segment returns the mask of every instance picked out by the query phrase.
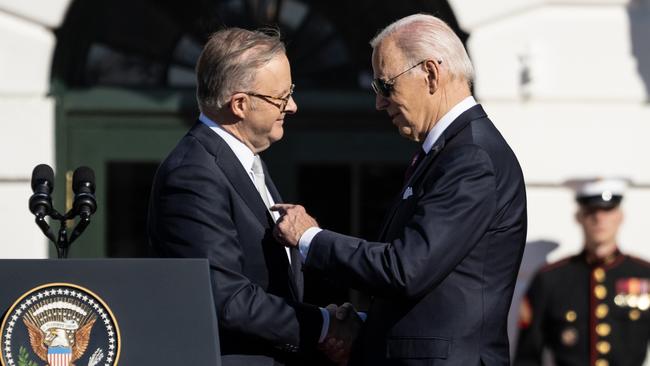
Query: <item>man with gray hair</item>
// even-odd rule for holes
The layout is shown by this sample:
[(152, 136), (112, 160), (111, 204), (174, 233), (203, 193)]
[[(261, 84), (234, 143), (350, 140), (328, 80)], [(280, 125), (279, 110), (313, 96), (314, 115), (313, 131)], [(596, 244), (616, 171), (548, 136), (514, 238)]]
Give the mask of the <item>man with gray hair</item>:
[(273, 209), (283, 214), (277, 224), (275, 234), (279, 241), (292, 248), (299, 248), (306, 269), (340, 280), (372, 296), (367, 319), (350, 358), (351, 365), (445, 365), (469, 366), (509, 364), (509, 347), (506, 329), (507, 317), (526, 238), (526, 200), (523, 176), (515, 155), (471, 93), (472, 65), (460, 40), (444, 22), (430, 15), (419, 14), (400, 19), (383, 30), (371, 42), (377, 110), (385, 110), (401, 135), (422, 145), (406, 172), (404, 185), (394, 205), (388, 213), (378, 240), (373, 242), (321, 229), (302, 206), (278, 203)]
[(208, 258), (213, 292), (218, 317), (223, 365), (294, 365), (311, 364), (317, 344), (328, 336), (338, 336), (341, 326), (334, 307), (324, 309), (302, 303), (303, 281), (300, 260), (296, 249), (285, 249), (274, 240), (271, 232), (278, 215), (269, 211), (270, 206), (282, 200), (258, 154), (283, 137), (284, 116), (297, 112), (297, 106), (292, 97), (293, 89), (289, 63), (279, 34), (233, 28), (217, 32), (208, 39), (196, 67), (198, 104), (201, 112), (199, 119), (159, 167), (153, 185), (148, 218), (148, 234), (153, 251), (163, 257)]

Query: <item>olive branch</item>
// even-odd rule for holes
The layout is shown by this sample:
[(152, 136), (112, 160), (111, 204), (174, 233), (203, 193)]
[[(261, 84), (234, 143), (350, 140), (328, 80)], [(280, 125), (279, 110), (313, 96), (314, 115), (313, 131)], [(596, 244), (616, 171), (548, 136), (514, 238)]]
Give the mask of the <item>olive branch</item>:
[(29, 356), (29, 354), (26, 348), (22, 346), (21, 346), (19, 350), (19, 355), (17, 363), (18, 366), (38, 366), (36, 362), (32, 361)]

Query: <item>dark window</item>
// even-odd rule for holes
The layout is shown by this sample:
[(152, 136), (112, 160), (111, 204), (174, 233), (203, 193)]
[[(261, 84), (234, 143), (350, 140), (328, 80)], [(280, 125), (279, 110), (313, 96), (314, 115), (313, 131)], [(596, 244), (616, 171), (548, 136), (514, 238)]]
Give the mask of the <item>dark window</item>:
[(107, 192), (107, 202), (105, 202), (107, 236), (108, 240), (107, 253), (108, 257), (146, 257), (148, 253), (148, 243), (146, 231), (147, 212), (151, 187), (158, 163), (142, 162), (108, 162), (106, 186)]

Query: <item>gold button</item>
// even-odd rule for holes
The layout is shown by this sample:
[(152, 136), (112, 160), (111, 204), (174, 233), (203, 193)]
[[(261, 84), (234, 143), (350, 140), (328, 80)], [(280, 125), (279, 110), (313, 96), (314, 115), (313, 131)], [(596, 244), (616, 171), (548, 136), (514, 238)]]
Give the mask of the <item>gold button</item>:
[(601, 341), (596, 344), (596, 348), (598, 352), (602, 354), (606, 354), (610, 352), (611, 347), (610, 343), (606, 341)]
[(605, 299), (605, 298), (607, 294), (607, 289), (602, 285), (596, 285), (594, 288), (594, 294), (596, 297), (596, 298), (601, 300)]
[(634, 309), (629, 312), (629, 318), (634, 321), (638, 320), (639, 319), (641, 314), (639, 310), (635, 309)]
[(569, 322), (573, 322), (576, 320), (577, 316), (576, 312), (572, 310), (568, 310), (565, 315), (565, 319)]
[(606, 317), (608, 313), (609, 309), (607, 305), (605, 304), (599, 304), (596, 308), (596, 314), (595, 314), (597, 318), (601, 319)]
[(608, 336), (610, 334), (611, 330), (611, 326), (607, 323), (601, 323), (596, 326), (596, 332), (599, 336), (604, 337)]
[(599, 359), (595, 361), (595, 366), (609, 366), (609, 362), (607, 360), (603, 359)]
[(603, 282), (605, 278), (605, 271), (601, 268), (597, 268), (593, 271), (593, 275), (594, 279), (598, 282)]

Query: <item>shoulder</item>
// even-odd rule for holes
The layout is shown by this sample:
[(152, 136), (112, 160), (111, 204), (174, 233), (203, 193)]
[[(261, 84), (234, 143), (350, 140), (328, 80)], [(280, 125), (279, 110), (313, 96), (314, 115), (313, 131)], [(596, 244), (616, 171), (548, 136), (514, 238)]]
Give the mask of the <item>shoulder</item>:
[(452, 143), (444, 147), (440, 153), (438, 166), (444, 167), (450, 165), (455, 166), (459, 164), (478, 165), (484, 165), (487, 167), (492, 168), (492, 162), (490, 157), (486, 150), (481, 146), (470, 141), (466, 141), (462, 143), (458, 140), (452, 140)]
[(561, 278), (565, 275), (573, 271), (577, 266), (580, 261), (580, 255), (573, 255), (545, 265), (540, 268), (537, 273), (537, 277), (546, 279)]
[(650, 275), (650, 262), (647, 261), (641, 258), (631, 255), (625, 255), (626, 261), (627, 264), (636, 268), (640, 273), (641, 274), (648, 276)]
[(161, 164), (157, 171), (155, 180), (159, 185), (163, 182), (169, 183), (181, 181), (185, 181), (200, 182), (220, 180), (222, 173), (217, 164), (218, 156), (219, 151), (210, 151), (200, 139), (193, 135), (190, 130), (178, 143), (172, 150)]

